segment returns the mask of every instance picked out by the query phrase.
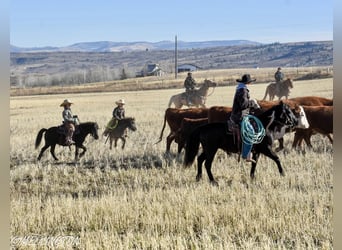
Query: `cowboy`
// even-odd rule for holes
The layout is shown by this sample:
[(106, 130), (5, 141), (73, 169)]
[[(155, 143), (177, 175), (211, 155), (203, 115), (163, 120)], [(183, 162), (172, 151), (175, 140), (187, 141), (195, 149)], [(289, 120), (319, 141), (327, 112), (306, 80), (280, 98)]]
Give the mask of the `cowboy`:
[[(254, 99), (250, 99), (249, 91), (247, 87), (247, 85), (251, 83), (256, 81), (256, 79), (251, 79), (250, 74), (246, 74), (242, 76), (242, 79), (239, 79), (235, 80), (239, 83), (236, 88), (231, 115), (230, 119), (232, 123), (241, 127), (242, 118), (247, 115), (249, 114), (249, 109), (254, 106), (256, 101)], [(252, 159), (252, 155), (251, 151), (253, 144), (248, 144), (244, 142), (242, 144), (242, 158), (246, 160), (248, 162), (256, 162)]]
[(284, 74), (281, 72), (281, 68), (279, 66), (276, 72), (275, 71), (274, 77), (276, 81), (276, 93), (278, 94), (280, 91), (281, 86), (281, 82), (282, 82), (284, 78)]
[(108, 135), (109, 131), (115, 129), (118, 124), (118, 121), (124, 118), (125, 118), (125, 111), (124, 107), (125, 103), (124, 99), (119, 99), (119, 100), (115, 102), (117, 106), (114, 109), (112, 113), (112, 118), (108, 123), (106, 127), (106, 129), (103, 134), (104, 136)]
[(184, 86), (186, 90), (187, 101), (188, 105), (192, 105), (191, 101), (191, 97), (196, 85), (196, 82), (192, 76), (192, 73), (190, 72), (188, 72), (187, 76), (184, 82)]
[(62, 107), (64, 107), (64, 109), (62, 113), (63, 121), (63, 123), (65, 127), (67, 132), (65, 144), (68, 145), (74, 144), (76, 143), (72, 140), (73, 134), (75, 130), (75, 124), (76, 126), (79, 122), (77, 116), (74, 116), (72, 113), (71, 108), (70, 108), (73, 103), (68, 99), (65, 99), (62, 104), (59, 105)]
[(124, 99), (121, 99), (115, 102), (117, 106), (117, 107), (114, 108), (113, 112), (113, 116), (116, 120), (120, 120), (124, 118), (125, 118), (125, 111), (124, 107), (125, 103)]

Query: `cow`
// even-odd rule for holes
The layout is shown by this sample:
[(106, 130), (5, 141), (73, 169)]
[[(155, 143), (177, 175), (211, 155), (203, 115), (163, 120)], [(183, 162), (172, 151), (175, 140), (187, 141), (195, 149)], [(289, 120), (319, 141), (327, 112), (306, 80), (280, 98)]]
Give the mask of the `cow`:
[(184, 117), (185, 118), (191, 118), (195, 119), (202, 118), (207, 118), (208, 116), (208, 108), (193, 108), (185, 109), (167, 108), (165, 111), (163, 127), (161, 131), (159, 139), (160, 140), (155, 143), (159, 143), (162, 140), (163, 134), (166, 125), (166, 121), (168, 124), (170, 129), (170, 133), (167, 137), (166, 148), (166, 152), (170, 151), (171, 144), (174, 139), (175, 139), (176, 133), (179, 129), (181, 127), (181, 123)]
[(310, 139), (313, 134), (317, 132), (318, 133), (325, 135), (329, 138), (330, 142), (333, 143), (333, 140), (330, 135), (333, 133), (333, 106), (303, 106), (310, 126), (306, 129), (297, 129), (295, 134), (294, 139), (292, 146), (293, 148), (297, 148), (297, 146), (301, 146), (303, 140), (305, 141), (308, 147), (312, 148), (312, 145)]
[[(333, 99), (315, 96), (303, 96), (301, 97), (297, 97), (288, 99), (283, 101), (288, 104), (291, 108), (295, 107), (296, 105), (313, 106), (333, 106)], [(296, 131), (294, 141), (292, 145), (293, 149), (303, 142), (303, 138), (309, 147), (312, 147), (310, 140), (311, 135), (316, 132), (313, 130), (300, 129), (296, 128), (295, 131)], [(264, 101), (260, 100), (262, 101), (258, 101), (259, 105), (263, 107), (264, 108), (269, 108), (278, 103), (278, 101)], [(277, 150), (278, 151), (284, 148), (283, 143), (283, 139), (282, 137), (279, 141), (279, 146)], [(332, 143), (332, 137), (328, 134), (327, 136)]]
[(302, 96), (304, 97), (299, 97), (291, 98), (286, 101), (290, 102), (294, 102), (300, 105), (311, 106), (333, 106), (333, 99), (326, 98), (322, 97), (314, 96)]
[(195, 129), (200, 126), (208, 123), (208, 118), (200, 118), (196, 119), (188, 118), (183, 118), (182, 122), (180, 127), (176, 133), (175, 140), (176, 143), (178, 143), (178, 154), (180, 154), (185, 145), (185, 143), (188, 137), (191, 133)]
[[(296, 104), (298, 105), (313, 106), (332, 106), (333, 104), (333, 99), (315, 96), (302, 96), (304, 97), (299, 97), (287, 99), (282, 101), (287, 104), (292, 108), (295, 108)], [(279, 103), (279, 101), (272, 101), (258, 100), (258, 103), (262, 108), (267, 109)]]

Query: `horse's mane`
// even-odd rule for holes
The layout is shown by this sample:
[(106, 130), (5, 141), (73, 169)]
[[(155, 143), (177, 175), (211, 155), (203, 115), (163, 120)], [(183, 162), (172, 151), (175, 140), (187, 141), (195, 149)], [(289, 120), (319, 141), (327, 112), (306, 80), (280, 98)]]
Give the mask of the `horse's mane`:
[(90, 121), (86, 122), (82, 122), (77, 126), (85, 127), (89, 127), (96, 126), (97, 122), (93, 122)]

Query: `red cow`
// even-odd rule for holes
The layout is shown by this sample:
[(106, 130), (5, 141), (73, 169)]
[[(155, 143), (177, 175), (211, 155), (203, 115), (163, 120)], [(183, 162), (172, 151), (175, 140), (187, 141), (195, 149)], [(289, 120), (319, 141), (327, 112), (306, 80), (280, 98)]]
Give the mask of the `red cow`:
[(170, 151), (171, 144), (174, 139), (175, 139), (176, 133), (179, 129), (181, 127), (181, 123), (184, 117), (185, 118), (191, 118), (195, 119), (200, 118), (207, 118), (208, 116), (208, 108), (195, 108), (185, 109), (167, 108), (165, 112), (164, 118), (164, 122), (159, 139), (158, 144), (162, 139), (164, 130), (167, 122), (169, 126), (170, 130), (170, 132), (168, 136), (167, 137), (166, 148), (166, 152)]
[(301, 146), (303, 139), (310, 148), (312, 148), (310, 139), (312, 135), (316, 132), (325, 135), (329, 138), (330, 142), (333, 143), (333, 140), (330, 135), (333, 133), (333, 106), (303, 106), (310, 126), (308, 129), (296, 129), (296, 131), (292, 147), (295, 148), (298, 146)]

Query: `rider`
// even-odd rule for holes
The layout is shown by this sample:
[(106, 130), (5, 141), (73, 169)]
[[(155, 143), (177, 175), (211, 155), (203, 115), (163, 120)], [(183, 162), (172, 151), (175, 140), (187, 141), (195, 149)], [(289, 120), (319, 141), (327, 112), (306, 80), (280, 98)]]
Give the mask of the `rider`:
[(186, 92), (187, 100), (188, 105), (192, 105), (191, 101), (191, 97), (194, 90), (195, 90), (196, 82), (192, 76), (192, 73), (190, 72), (188, 72), (187, 76), (184, 82), (184, 87), (186, 88)]
[[(235, 124), (237, 124), (240, 128), (241, 126), (241, 122), (243, 117), (249, 114), (249, 108), (252, 107), (255, 100), (251, 99), (250, 101), (249, 89), (248, 91), (247, 85), (251, 83), (252, 82), (256, 81), (256, 79), (251, 79), (250, 75), (249, 74), (245, 74), (244, 76), (243, 74), (242, 79), (235, 80), (239, 83), (236, 89), (233, 104), (230, 120)], [(256, 162), (252, 159), (252, 155), (251, 151), (253, 144), (247, 144), (243, 141), (242, 148), (242, 158), (247, 160), (245, 161), (250, 162)]]
[(119, 99), (119, 100), (115, 102), (117, 106), (114, 109), (112, 113), (112, 118), (107, 125), (106, 129), (104, 132), (105, 137), (110, 131), (110, 130), (114, 129), (117, 125), (119, 120), (123, 120), (121, 119), (125, 118), (125, 111), (124, 107), (125, 103), (124, 99)]
[(281, 72), (281, 68), (279, 66), (276, 72), (275, 71), (274, 77), (276, 81), (276, 93), (279, 93), (280, 91), (281, 86), (281, 82), (282, 82), (284, 78), (284, 74)]
[(74, 131), (75, 131), (75, 125), (78, 125), (79, 121), (77, 116), (72, 114), (71, 108), (70, 108), (72, 103), (73, 104), (70, 100), (66, 99), (65, 99), (62, 104), (59, 105), (62, 107), (64, 107), (64, 109), (62, 113), (63, 121), (63, 123), (67, 131), (66, 139), (65, 143), (66, 145), (70, 145), (75, 143), (72, 139)]

